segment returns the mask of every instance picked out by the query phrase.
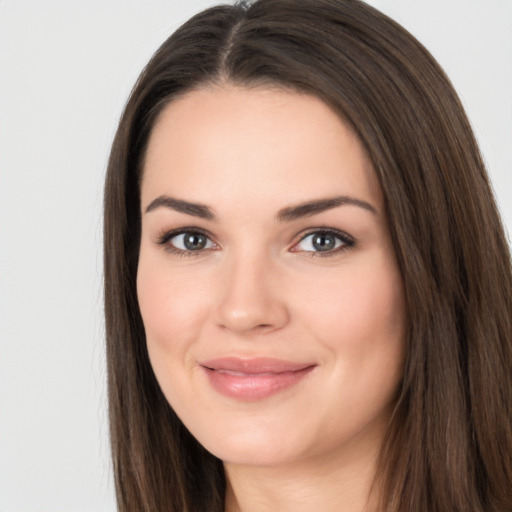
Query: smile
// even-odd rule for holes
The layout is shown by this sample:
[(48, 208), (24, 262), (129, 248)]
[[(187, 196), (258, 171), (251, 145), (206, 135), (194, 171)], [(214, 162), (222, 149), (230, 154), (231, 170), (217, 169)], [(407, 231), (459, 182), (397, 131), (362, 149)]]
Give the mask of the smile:
[(313, 363), (300, 363), (268, 358), (244, 359), (230, 357), (201, 362), (200, 366), (206, 374), (212, 387), (218, 392), (226, 396), (240, 400), (253, 401), (263, 399), (289, 388), (297, 384), (317, 366)]

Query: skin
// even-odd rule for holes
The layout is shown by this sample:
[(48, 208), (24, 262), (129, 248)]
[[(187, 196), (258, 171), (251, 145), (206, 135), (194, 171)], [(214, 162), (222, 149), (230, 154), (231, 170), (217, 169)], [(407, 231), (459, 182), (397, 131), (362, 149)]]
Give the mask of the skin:
[[(190, 92), (166, 106), (150, 136), (141, 189), (142, 231), (137, 282), (140, 307), (146, 331), (149, 355), (156, 377), (169, 403), (199, 442), (224, 462), (228, 483), (226, 510), (259, 511), (363, 511), (367, 502), (382, 438), (402, 373), (404, 350), (405, 313), (402, 283), (388, 229), (382, 194), (376, 176), (358, 138), (325, 104), (315, 97), (279, 89), (245, 88), (227, 85)], [(271, 357), (314, 366), (297, 384), (259, 400), (241, 400), (223, 395), (213, 388), (200, 362), (226, 356), (242, 358)], [(279, 212), (296, 205), (339, 196), (354, 198), (352, 204), (340, 204), (306, 216), (278, 219)], [(216, 219), (202, 218), (154, 201), (162, 195), (207, 206)], [(333, 250), (319, 251), (310, 233), (326, 227), (348, 234), (351, 239), (330, 238), (337, 242)], [(208, 234), (207, 244), (203, 250), (184, 251), (179, 230), (191, 229)]]

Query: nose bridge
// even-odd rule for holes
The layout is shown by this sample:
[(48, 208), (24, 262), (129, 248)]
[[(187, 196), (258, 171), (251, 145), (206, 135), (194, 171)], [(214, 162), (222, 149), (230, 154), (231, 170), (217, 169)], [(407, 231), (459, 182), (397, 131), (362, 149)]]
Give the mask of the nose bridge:
[(222, 295), (219, 299), (218, 310), (218, 324), (234, 332), (247, 333), (259, 330), (271, 331), (282, 327), (288, 322), (288, 313), (285, 299), (279, 291), (275, 276), (275, 263), (266, 251), (253, 249), (246, 247), (232, 253), (225, 259), (222, 274), (223, 283), (222, 290)]

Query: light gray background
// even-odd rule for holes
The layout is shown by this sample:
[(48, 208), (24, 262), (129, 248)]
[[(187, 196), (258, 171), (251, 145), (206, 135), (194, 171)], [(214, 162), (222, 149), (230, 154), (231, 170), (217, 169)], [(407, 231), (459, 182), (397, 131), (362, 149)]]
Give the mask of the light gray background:
[[(120, 112), (138, 73), (160, 43), (188, 16), (214, 3), (210, 0), (102, 0), (74, 1), (0, 0), (0, 512), (111, 512), (115, 510), (109, 463), (105, 400), (103, 326), (101, 315), (101, 216), (102, 184), (109, 148)], [(463, 100), (484, 153), (508, 230), (512, 231), (512, 113), (512, 0), (375, 0), (370, 2), (403, 24), (425, 44), (447, 70)]]

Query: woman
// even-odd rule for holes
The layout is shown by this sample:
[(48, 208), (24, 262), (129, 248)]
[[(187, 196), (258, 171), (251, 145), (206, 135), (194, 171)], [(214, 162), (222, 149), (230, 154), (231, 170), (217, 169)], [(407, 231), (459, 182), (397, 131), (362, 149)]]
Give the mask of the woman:
[(119, 511), (269, 510), (504, 511), (512, 509), (512, 382), (511, 271), (509, 251), (479, 151), (458, 98), (437, 63), (413, 37), (386, 16), (356, 0), (259, 0), (252, 4), (212, 8), (192, 18), (162, 45), (142, 74), (124, 111), (112, 150), (105, 190), (105, 298), (112, 448)]

